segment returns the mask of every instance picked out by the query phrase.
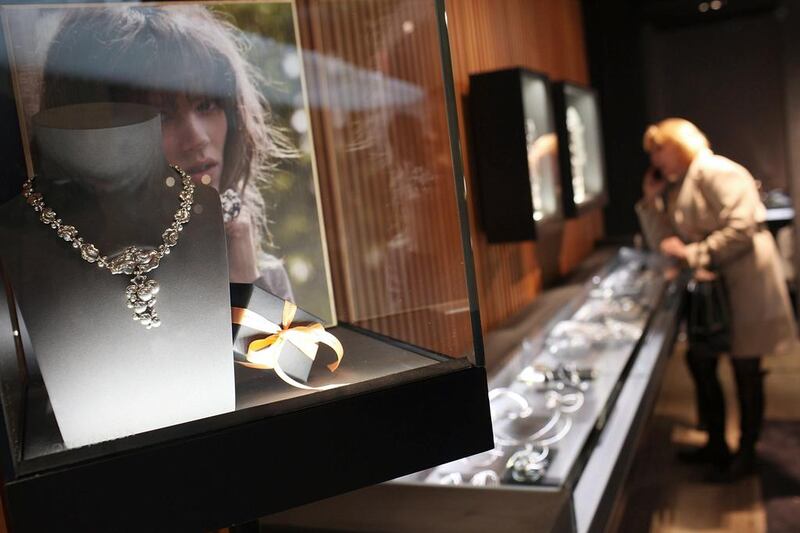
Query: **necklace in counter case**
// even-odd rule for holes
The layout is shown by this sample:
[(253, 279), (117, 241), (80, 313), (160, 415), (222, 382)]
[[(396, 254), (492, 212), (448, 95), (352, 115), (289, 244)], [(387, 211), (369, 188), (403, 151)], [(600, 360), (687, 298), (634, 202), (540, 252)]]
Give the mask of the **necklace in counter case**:
[(130, 284), (126, 288), (127, 307), (133, 310), (133, 320), (137, 321), (148, 329), (160, 327), (161, 322), (155, 309), (156, 297), (159, 291), (159, 285), (154, 279), (148, 279), (147, 274), (159, 267), (161, 261), (178, 242), (183, 226), (189, 222), (193, 203), (195, 186), (192, 182), (191, 177), (176, 165), (169, 165), (182, 179), (182, 188), (179, 194), (180, 204), (173, 217), (173, 221), (162, 233), (163, 243), (154, 248), (128, 246), (121, 252), (109, 257), (101, 253), (97, 246), (83, 240), (75, 226), (65, 224), (53, 209), (47, 206), (41, 193), (34, 191), (34, 177), (28, 178), (23, 185), (23, 195), (30, 206), (38, 213), (41, 222), (51, 227), (61, 239), (71, 244), (80, 254), (81, 258), (87, 262), (96, 264), (99, 268), (108, 270), (115, 275), (121, 274), (131, 276)]

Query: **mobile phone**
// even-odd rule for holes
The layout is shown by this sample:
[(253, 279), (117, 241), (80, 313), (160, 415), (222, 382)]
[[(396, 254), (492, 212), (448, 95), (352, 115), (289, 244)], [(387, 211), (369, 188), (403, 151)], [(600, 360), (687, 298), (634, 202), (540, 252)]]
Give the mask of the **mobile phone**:
[(664, 180), (664, 176), (661, 171), (657, 168), (655, 167), (651, 167), (650, 171), (654, 181), (658, 181), (659, 182)]

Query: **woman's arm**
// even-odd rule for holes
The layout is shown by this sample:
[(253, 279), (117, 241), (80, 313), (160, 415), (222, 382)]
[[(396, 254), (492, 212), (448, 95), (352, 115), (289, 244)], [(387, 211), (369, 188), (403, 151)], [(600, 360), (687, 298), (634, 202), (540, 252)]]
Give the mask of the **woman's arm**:
[(707, 236), (704, 240), (686, 245), (685, 258), (691, 268), (712, 268), (722, 266), (753, 248), (753, 236), (757, 233), (759, 226), (758, 216), (760, 204), (760, 200), (754, 179), (745, 169), (737, 166), (719, 171), (700, 180), (698, 184), (710, 210), (718, 213), (720, 228)]
[(239, 215), (225, 225), (228, 247), (229, 276), (232, 283), (252, 283), (260, 277), (257, 256), (259, 250), (254, 225), (249, 211), (244, 205)]
[(662, 197), (666, 183), (662, 180), (657, 180), (652, 169), (645, 173), (642, 189), (643, 195), (641, 200), (635, 204), (635, 210), (639, 220), (641, 229), (648, 247), (652, 250), (657, 251), (661, 242), (666, 238), (674, 234)]

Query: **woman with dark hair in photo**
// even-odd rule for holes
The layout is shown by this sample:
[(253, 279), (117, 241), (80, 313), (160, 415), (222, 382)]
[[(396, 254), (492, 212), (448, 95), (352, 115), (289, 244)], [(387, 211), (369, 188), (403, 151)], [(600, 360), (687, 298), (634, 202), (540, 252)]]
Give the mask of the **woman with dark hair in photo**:
[(105, 6), (68, 9), (48, 49), (44, 68), (41, 108), (93, 102), (134, 102), (148, 104), (161, 110), (164, 151), (170, 163), (179, 165), (198, 182), (214, 187), (221, 193), (228, 245), (230, 276), (232, 282), (255, 283), (283, 298), (292, 299), (291, 285), (282, 262), (266, 251), (273, 246), (268, 226), (267, 211), (262, 191), (269, 187), (273, 172), (280, 159), (296, 157), (296, 153), (280, 130), (272, 124), (269, 105), (258, 87), (265, 82), (243, 56), (245, 42), (239, 30), (203, 6), (144, 7), (140, 6)]
[(714, 479), (733, 481), (752, 472), (755, 467), (755, 449), (764, 416), (764, 396), (761, 358), (795, 342), (797, 332), (775, 242), (764, 223), (766, 213), (753, 178), (744, 167), (711, 151), (706, 137), (695, 125), (685, 119), (669, 118), (649, 127), (644, 136), (644, 149), (649, 153), (652, 167), (644, 177), (643, 199), (635, 206), (649, 246), (693, 269), (696, 280), (709, 281), (721, 275), (730, 305), (730, 359), (734, 371), (740, 415), (739, 449), (732, 459), (725, 438), (725, 403), (717, 372), (720, 353), (701, 339), (690, 339), (687, 362), (697, 390), (698, 408), (710, 438), (704, 447), (681, 453), (680, 457), (689, 462), (713, 464), (718, 467)]

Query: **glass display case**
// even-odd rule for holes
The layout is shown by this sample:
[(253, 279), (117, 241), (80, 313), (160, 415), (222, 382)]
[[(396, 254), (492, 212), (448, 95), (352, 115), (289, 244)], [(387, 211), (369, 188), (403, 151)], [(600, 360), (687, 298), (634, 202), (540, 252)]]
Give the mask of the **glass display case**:
[(482, 220), (489, 242), (504, 242), (532, 239), (563, 218), (558, 160), (558, 143), (555, 123), (553, 119), (550, 83), (546, 75), (522, 68), (514, 68), (471, 75), (469, 99), (470, 118)]
[(491, 430), (449, 62), (442, 4), (434, 0), (269, 1), (92, 4), (18, 3), (0, 6), (3, 98), (0, 110), (9, 131), (0, 144), (4, 172), (0, 213), (0, 366), (5, 513), (12, 531), (119, 530), (118, 516), (133, 516), (123, 530), (209, 529), (243, 521), (490, 448)]
[[(633, 458), (628, 447), (634, 446), (654, 401), (666, 362), (676, 337), (685, 280), (678, 278), (668, 281), (664, 277), (666, 262), (658, 256), (624, 248), (582, 285), (556, 291), (545, 308), (560, 309), (523, 338), (489, 379), (489, 393), (495, 445), (493, 449), (432, 468), (374, 487), (267, 518), (266, 524), (355, 531), (403, 531), (412, 529), (443, 531), (520, 531), (584, 532), (604, 530), (615, 497)], [(404, 513), (391, 513), (392, 504), (403, 501)], [(348, 519), (350, 509), (361, 509), (357, 519)]]
[(595, 275), (585, 288), (582, 295), (565, 305), (544, 332), (522, 342), (510, 361), (489, 380), (489, 395), (496, 445), (494, 449), (444, 465), (405, 480), (439, 484), (506, 485), (518, 484), (557, 487), (564, 485), (580, 464), (579, 458), (591, 434), (614, 403), (619, 383), (623, 382), (652, 313), (660, 303), (665, 283), (659, 267), (660, 259), (624, 249), (618, 259)]
[(562, 81), (553, 85), (556, 125), (559, 141), (559, 159), (560, 163), (563, 206), (565, 216), (574, 217), (589, 209), (603, 206), (607, 199), (601, 116), (596, 92), (591, 88), (570, 82)]

